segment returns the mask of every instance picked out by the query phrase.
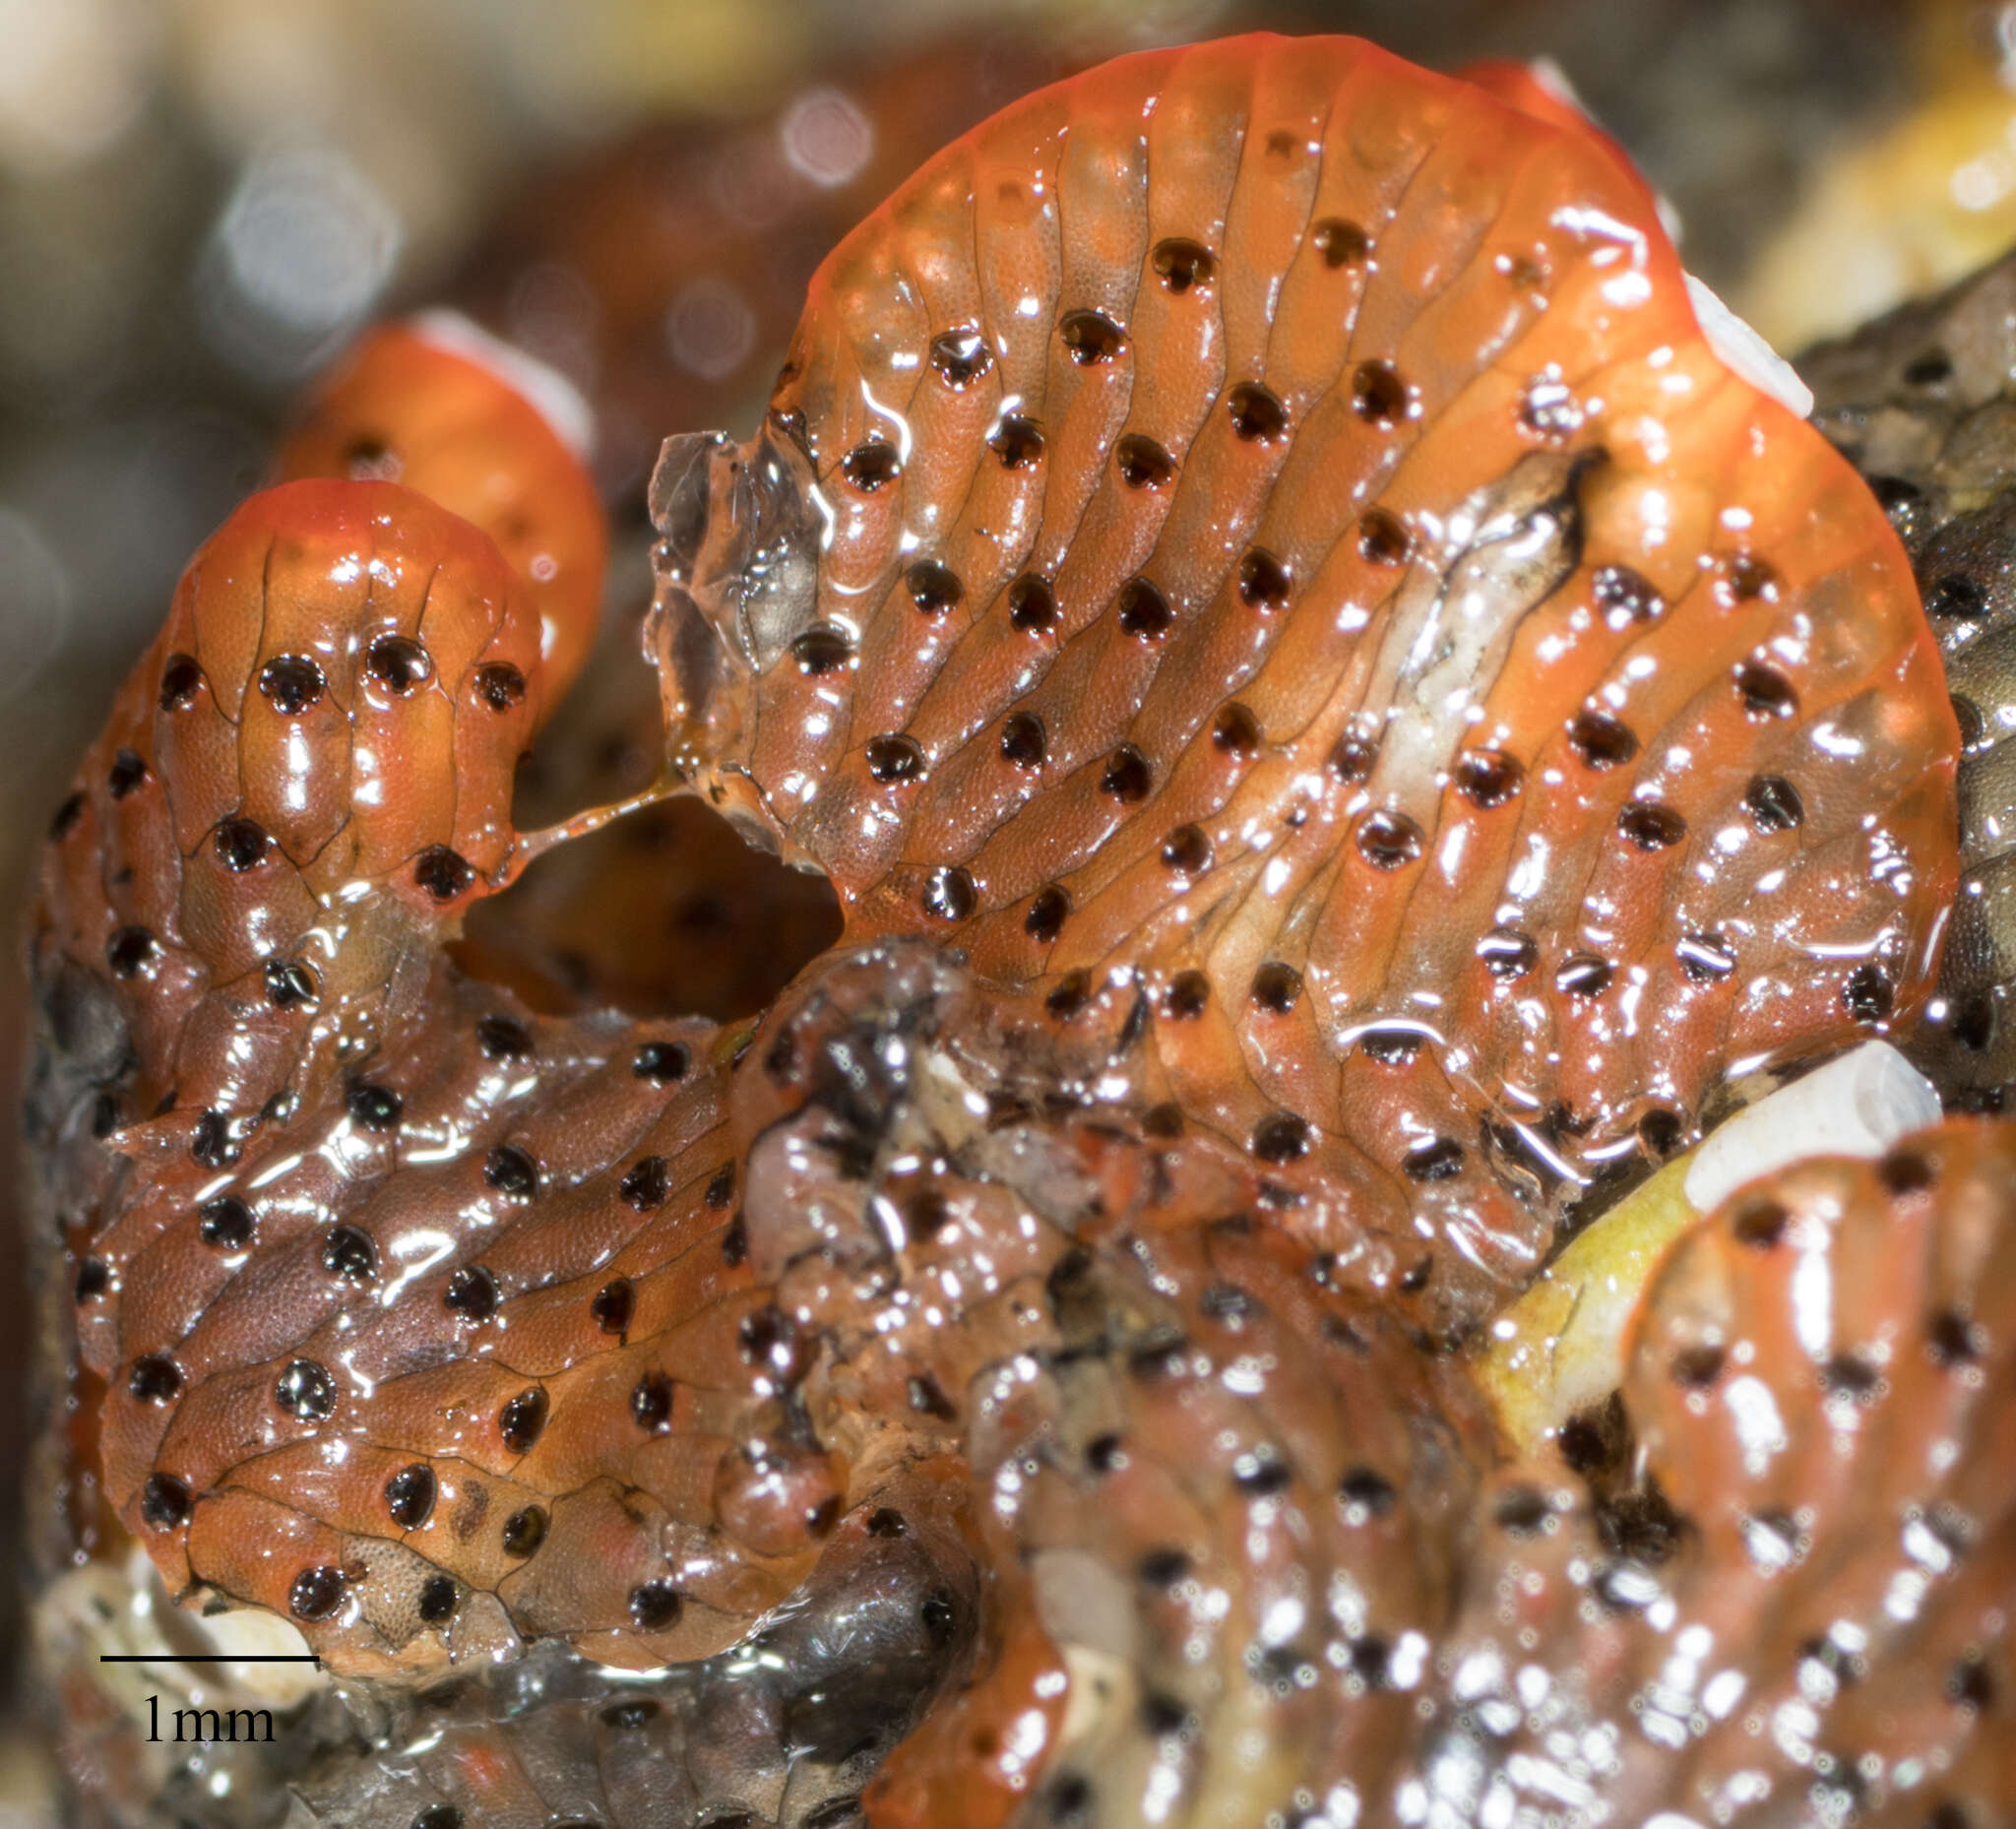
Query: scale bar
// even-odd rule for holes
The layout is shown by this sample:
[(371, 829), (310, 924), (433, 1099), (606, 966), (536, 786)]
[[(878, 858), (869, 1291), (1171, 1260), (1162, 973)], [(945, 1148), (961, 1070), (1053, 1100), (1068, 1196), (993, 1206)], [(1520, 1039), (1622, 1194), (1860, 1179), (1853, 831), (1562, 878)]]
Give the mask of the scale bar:
[(100, 1655), (98, 1662), (111, 1664), (159, 1663), (310, 1664), (321, 1666), (320, 1656), (310, 1654), (160, 1654)]

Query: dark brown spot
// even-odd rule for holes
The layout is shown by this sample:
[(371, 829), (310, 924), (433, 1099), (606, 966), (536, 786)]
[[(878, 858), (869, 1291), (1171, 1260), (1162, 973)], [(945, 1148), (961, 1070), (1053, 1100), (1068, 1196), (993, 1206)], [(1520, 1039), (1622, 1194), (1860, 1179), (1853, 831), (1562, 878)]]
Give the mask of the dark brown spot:
[(275, 1399), (280, 1408), (297, 1420), (311, 1422), (325, 1420), (334, 1413), (338, 1399), (336, 1383), (328, 1369), (318, 1361), (296, 1358), (285, 1366), (276, 1382)]
[(1668, 849), (1679, 843), (1686, 835), (1686, 823), (1679, 811), (1668, 803), (1656, 800), (1636, 800), (1626, 804), (1617, 815), (1617, 829), (1625, 840), (1640, 851), (1651, 851)]
[(215, 1249), (232, 1251), (244, 1249), (252, 1240), (255, 1229), (255, 1218), (251, 1207), (238, 1195), (222, 1194), (203, 1203), (199, 1210), (199, 1237), (205, 1245)]
[(1950, 1033), (1962, 1046), (1975, 1053), (1984, 1052), (1994, 1041), (1997, 1029), (1997, 1014), (1995, 1002), (1990, 994), (1984, 992), (1961, 998), (1954, 1007), (1950, 1023)]
[(534, 1385), (515, 1395), (502, 1406), (498, 1415), (498, 1430), (505, 1445), (511, 1452), (521, 1455), (530, 1451), (538, 1441), (548, 1418), (549, 1401), (543, 1387)]
[(419, 1615), (424, 1624), (437, 1625), (449, 1620), (458, 1608), (461, 1596), (459, 1587), (453, 1577), (443, 1574), (436, 1574), (427, 1578), (420, 1588), (417, 1604)]
[(428, 848), (419, 854), (414, 866), (414, 881), (435, 902), (444, 904), (454, 901), (469, 889), (474, 877), (473, 868), (450, 847), (436, 845)]
[(1735, 970), (1736, 960), (1732, 945), (1718, 931), (1686, 933), (1675, 945), (1675, 953), (1685, 977), (1695, 982), (1714, 982), (1729, 978)]
[(105, 1293), (111, 1286), (111, 1274), (108, 1265), (101, 1259), (94, 1256), (87, 1256), (80, 1261), (74, 1288), (74, 1296), (77, 1303), (82, 1305)]
[(536, 1161), (527, 1150), (513, 1143), (493, 1147), (487, 1154), (482, 1168), (483, 1179), (488, 1186), (512, 1200), (528, 1201), (536, 1197), (539, 1188), (539, 1173)]
[[(598, 1719), (602, 1725), (616, 1731), (632, 1731), (646, 1726), (662, 1714), (661, 1704), (651, 1697), (633, 1697), (606, 1706), (599, 1711)], [(703, 1819), (704, 1829), (714, 1829), (719, 1818)]]
[(653, 1041), (640, 1045), (633, 1056), (632, 1069), (634, 1075), (662, 1086), (675, 1083), (684, 1077), (689, 1067), (688, 1049), (678, 1041)]
[(1505, 1487), (1493, 1507), (1493, 1521), (1498, 1528), (1513, 1536), (1530, 1536), (1544, 1528), (1551, 1517), (1552, 1507), (1545, 1494), (1540, 1488), (1527, 1484), (1516, 1484)]
[(319, 702), (326, 690), (326, 678), (322, 667), (311, 657), (284, 655), (267, 662), (258, 677), (259, 690), (281, 715), (291, 717), (299, 715)]
[(1779, 777), (1761, 776), (1752, 780), (1745, 793), (1744, 804), (1756, 829), (1762, 834), (1772, 834), (1795, 829), (1801, 825), (1803, 818), (1803, 800), (1792, 783)]
[(1731, 1222), (1732, 1233), (1736, 1240), (1751, 1248), (1761, 1251), (1771, 1250), (1781, 1242), (1791, 1222), (1791, 1213), (1783, 1204), (1767, 1196), (1759, 1195), (1747, 1198), (1732, 1214)]
[(1391, 429), (1408, 413), (1410, 403), (1409, 389), (1395, 367), (1387, 361), (1368, 361), (1359, 364), (1354, 373), (1352, 399), (1354, 410), (1362, 420), (1383, 429)]
[(1100, 785), (1102, 791), (1125, 805), (1137, 805), (1148, 796), (1152, 784), (1151, 768), (1146, 757), (1133, 744), (1123, 744), (1108, 757), (1102, 771)]
[(1452, 1178), (1462, 1173), (1465, 1158), (1463, 1146), (1454, 1139), (1438, 1137), (1417, 1145), (1403, 1156), (1401, 1167), (1411, 1180), (1424, 1184)]
[(1777, 601), (1781, 582), (1775, 569), (1761, 557), (1749, 552), (1732, 555), (1726, 563), (1722, 592), (1727, 601), (1732, 603), (1756, 600)]
[(1249, 992), (1251, 1002), (1259, 1009), (1275, 1014), (1287, 1014), (1294, 1008), (1301, 996), (1303, 985), (1300, 974), (1292, 967), (1278, 960), (1261, 964), (1254, 976)]
[(1275, 554), (1263, 548), (1253, 547), (1240, 558), (1237, 575), (1237, 588), (1240, 598), (1249, 607), (1271, 611), (1284, 609), (1290, 600), (1292, 581), (1287, 567)]
[(899, 733), (870, 736), (865, 746), (866, 765), (871, 778), (884, 785), (905, 783), (920, 779), (924, 773), (925, 761), (922, 749), (914, 739)]
[(1192, 876), (1200, 874), (1211, 866), (1212, 856), (1212, 842), (1201, 828), (1193, 824), (1187, 824), (1174, 829), (1165, 838), (1160, 852), (1161, 860), (1166, 868)]
[(905, 584), (917, 610), (927, 616), (936, 617), (951, 611), (963, 599), (964, 587), (957, 574), (940, 561), (927, 559), (914, 562), (905, 572)]
[(1115, 600), (1117, 618), (1122, 631), (1143, 641), (1155, 641), (1166, 635), (1173, 619), (1172, 611), (1163, 593), (1148, 579), (1137, 576), (1123, 585)]
[(1193, 1020), (1202, 1015), (1208, 1005), (1210, 997), (1209, 979), (1202, 971), (1186, 970), (1173, 977), (1164, 994), (1163, 1007), (1165, 1015), (1173, 1020), (1183, 1021)]
[(1043, 762), (1046, 755), (1046, 732), (1041, 718), (1031, 711), (1012, 713), (1003, 723), (999, 743), (1000, 754), (1005, 761), (1020, 768), (1036, 768)]
[(177, 654), (169, 657), (162, 670), (158, 703), (162, 711), (170, 712), (186, 708), (193, 703), (203, 684), (204, 676), (199, 663), (190, 656)]
[(265, 859), (270, 842), (267, 833), (255, 822), (240, 815), (223, 820), (216, 829), (213, 842), (216, 853), (226, 869), (238, 874), (253, 869)]
[(630, 1409), (633, 1421), (648, 1432), (659, 1432), (668, 1426), (674, 1404), (674, 1388), (671, 1380), (662, 1371), (650, 1371), (641, 1376), (631, 1393)]
[(109, 793), (114, 800), (123, 800), (148, 778), (148, 770), (145, 762), (133, 749), (121, 748), (116, 752), (108, 772), (107, 782)]
[(956, 391), (965, 389), (987, 374), (993, 366), (993, 357), (980, 331), (970, 325), (943, 330), (932, 338), (929, 347), (929, 359), (932, 367), (946, 386)]
[(337, 1611), (345, 1598), (346, 1584), (343, 1572), (333, 1565), (317, 1565), (303, 1569), (295, 1575), (289, 1589), (288, 1606), (293, 1617), (312, 1622), (327, 1619)]
[(414, 1530), (424, 1525), (432, 1514), (437, 1496), (436, 1477), (425, 1463), (412, 1463), (399, 1470), (387, 1481), (383, 1495), (393, 1522), (404, 1530)]
[(1071, 910), (1071, 900), (1067, 891), (1054, 883), (1043, 888), (1033, 898), (1025, 921), (1025, 930), (1040, 944), (1047, 945), (1056, 940)]
[(1946, 1307), (1935, 1311), (1927, 1320), (1927, 1349), (1934, 1361), (1943, 1367), (1951, 1368), (1973, 1363), (1982, 1357), (1987, 1346), (1985, 1331), (1958, 1308)]
[(1080, 366), (1106, 363), (1115, 360), (1124, 346), (1124, 333), (1113, 321), (1097, 311), (1080, 309), (1067, 312), (1060, 321), (1059, 335), (1072, 360)]
[(373, 640), (366, 653), (365, 664), (368, 674), (389, 692), (399, 696), (407, 695), (431, 678), (434, 670), (431, 658), (421, 643), (405, 636), (387, 633)]
[(677, 1623), (683, 1610), (683, 1596), (669, 1580), (659, 1578), (644, 1583), (630, 1590), (628, 1605), (633, 1623), (640, 1631), (655, 1632), (666, 1630)]
[(312, 1001), (319, 995), (319, 986), (312, 970), (300, 961), (272, 958), (263, 963), (263, 982), (267, 1000), (277, 1009), (290, 1009)]
[(333, 1276), (351, 1282), (366, 1282), (376, 1278), (378, 1263), (377, 1247), (371, 1235), (359, 1228), (346, 1223), (333, 1227), (323, 1240), (320, 1257), (324, 1269)]
[(1796, 694), (1790, 680), (1776, 668), (1754, 662), (1744, 662), (1735, 667), (1734, 682), (1747, 716), (1760, 722), (1776, 718), (1792, 718), (1797, 711)]
[(670, 1191), (669, 1173), (663, 1157), (653, 1155), (641, 1159), (626, 1171), (619, 1184), (619, 1192), (624, 1201), (640, 1213), (655, 1211), (664, 1203)]
[(1331, 774), (1342, 784), (1351, 785), (1361, 783), (1368, 778), (1376, 762), (1378, 751), (1377, 740), (1353, 732), (1346, 732), (1333, 748), (1327, 760), (1327, 766)]
[(704, 1193), (705, 1204), (710, 1210), (719, 1211), (725, 1210), (734, 1197), (735, 1183), (735, 1170), (732, 1162), (724, 1165), (711, 1178)]
[(1399, 1497), (1392, 1482), (1368, 1467), (1360, 1465), (1347, 1471), (1340, 1483), (1339, 1496), (1346, 1506), (1367, 1517), (1384, 1517), (1392, 1511)]
[(1584, 417), (1583, 410), (1572, 390), (1555, 372), (1533, 377), (1522, 393), (1518, 414), (1519, 426), (1530, 436), (1551, 444), (1565, 443), (1581, 427)]
[(591, 1316), (599, 1332), (613, 1336), (623, 1336), (628, 1330), (634, 1316), (636, 1303), (634, 1286), (628, 1279), (619, 1277), (602, 1286), (592, 1298), (590, 1306)]
[(897, 447), (883, 440), (870, 440), (854, 447), (844, 456), (840, 469), (848, 483), (860, 492), (871, 493), (878, 491), (896, 479), (901, 473), (901, 460)]
[(1319, 221), (1312, 227), (1310, 240), (1328, 269), (1337, 269), (1363, 264), (1369, 256), (1371, 243), (1366, 231), (1356, 223), (1343, 219), (1330, 218)]
[(1055, 626), (1058, 615), (1057, 604), (1051, 588), (1045, 580), (1035, 574), (1023, 574), (1009, 587), (1008, 599), (1012, 627), (1027, 633), (1043, 633)]
[(1362, 1031), (1356, 1040), (1356, 1047), (1361, 1054), (1383, 1065), (1404, 1066), (1414, 1062), (1423, 1043), (1423, 1037), (1418, 1030), (1389, 1026), (1375, 1027)]
[(148, 970), (159, 955), (159, 946), (152, 932), (144, 926), (128, 925), (114, 930), (107, 943), (106, 956), (109, 969), (116, 978), (128, 979), (138, 977)]
[(1984, 614), (1988, 605), (1987, 596), (1980, 584), (1965, 573), (1947, 573), (1933, 581), (1924, 594), (1925, 609), (1938, 618), (1970, 620)]
[(1414, 861), (1421, 854), (1423, 836), (1418, 825), (1405, 814), (1377, 809), (1359, 820), (1354, 836), (1357, 849), (1366, 861), (1381, 870), (1396, 870)]
[(1876, 1395), (1881, 1382), (1881, 1374), (1875, 1362), (1865, 1354), (1857, 1350), (1849, 1350), (1831, 1356), (1820, 1368), (1820, 1381), (1829, 1394), (1847, 1396), (1858, 1402)]
[(1410, 555), (1412, 547), (1411, 536), (1399, 518), (1383, 508), (1373, 507), (1365, 510), (1358, 520), (1358, 548), (1359, 556), (1368, 563), (1389, 566), (1404, 563)]
[(66, 838), (78, 827), (86, 804), (86, 795), (80, 791), (71, 793), (58, 807), (50, 822), (47, 835), (50, 842), (59, 842)]
[(193, 1499), (188, 1484), (173, 1476), (156, 1473), (150, 1476), (144, 1484), (141, 1497), (141, 1513), (144, 1522), (155, 1531), (172, 1530), (186, 1522), (193, 1508)]
[(1594, 599), (1607, 625), (1615, 632), (1635, 623), (1648, 623), (1657, 619), (1666, 607), (1663, 598), (1652, 584), (1633, 569), (1619, 565), (1606, 565), (1597, 569), (1592, 581)]
[(1950, 379), (1954, 371), (1951, 358), (1944, 349), (1934, 347), (1915, 355), (1902, 367), (1902, 377), (1907, 385), (1917, 388), (1934, 388)]
[(1462, 795), (1480, 807), (1494, 808), (1510, 801), (1520, 792), (1524, 772), (1516, 759), (1501, 751), (1490, 749), (1466, 751), (1457, 760), (1454, 783)]
[(1251, 758), (1261, 747), (1263, 736), (1257, 718), (1245, 705), (1232, 701), (1221, 708), (1213, 724), (1212, 738), (1217, 748), (1242, 760)]
[(1036, 421), (1023, 415), (1011, 413), (1003, 416), (986, 441), (1004, 468), (1014, 470), (1034, 468), (1041, 459), (1044, 449), (1043, 433)]
[(1251, 1154), (1260, 1161), (1278, 1165), (1295, 1161), (1307, 1155), (1313, 1146), (1311, 1131), (1307, 1121), (1293, 1112), (1276, 1111), (1261, 1120), (1254, 1128), (1249, 1145)]
[(1158, 242), (1152, 252), (1150, 264), (1166, 291), (1177, 295), (1209, 288), (1216, 275), (1216, 261), (1211, 252), (1199, 242), (1181, 237), (1170, 237)]
[(500, 715), (510, 711), (524, 701), (527, 688), (525, 677), (517, 666), (508, 662), (491, 662), (479, 666), (474, 673), (473, 684), (476, 696), (489, 710)]
[(543, 1542), (547, 1531), (548, 1518), (544, 1509), (536, 1504), (527, 1506), (506, 1519), (501, 1532), (501, 1545), (505, 1553), (515, 1558), (524, 1559), (535, 1553)]
[(1726, 1349), (1716, 1344), (1698, 1344), (1676, 1351), (1668, 1368), (1673, 1381), (1684, 1388), (1703, 1389), (1713, 1385), (1720, 1376), (1727, 1359)]
[(1242, 382), (1232, 388), (1228, 395), (1228, 408), (1235, 435), (1244, 442), (1273, 443), (1285, 437), (1288, 426), (1288, 414), (1283, 403), (1268, 389), (1256, 383)]
[(1585, 952), (1572, 955), (1562, 962), (1555, 975), (1556, 989), (1562, 994), (1590, 998), (1601, 995), (1612, 982), (1613, 969), (1610, 963), (1597, 955)]
[(1476, 951), (1492, 978), (1502, 980), (1516, 979), (1530, 974), (1538, 964), (1539, 948), (1532, 936), (1515, 927), (1501, 926), (1489, 930), (1479, 940)]
[(1140, 434), (1127, 433), (1118, 440), (1115, 451), (1115, 463), (1123, 483), (1132, 488), (1160, 489), (1169, 483), (1175, 476), (1175, 464), (1166, 449), (1156, 441)]
[(1593, 708), (1584, 708), (1570, 724), (1568, 732), (1570, 745), (1584, 764), (1593, 770), (1606, 771), (1628, 763), (1638, 754), (1638, 742), (1631, 730), (1612, 715)]
[(971, 873), (961, 866), (941, 866), (930, 873), (925, 880), (921, 896), (921, 905), (927, 914), (938, 919), (949, 922), (961, 922), (971, 917), (977, 909), (977, 891)]
[(522, 1023), (508, 1017), (490, 1016), (478, 1020), (475, 1031), (479, 1050), (487, 1060), (514, 1060), (528, 1058), (534, 1050), (530, 1033)]
[(844, 669), (852, 659), (853, 649), (846, 632), (831, 623), (816, 623), (796, 636), (788, 646), (792, 660), (801, 674), (811, 677), (821, 677)]
[(1067, 1021), (1082, 1010), (1090, 999), (1090, 976), (1082, 970), (1069, 973), (1047, 994), (1044, 1001), (1046, 1011), (1055, 1021)]
[(1842, 998), (1844, 1006), (1856, 1021), (1871, 1024), (1880, 1023), (1890, 1015), (1894, 1002), (1894, 989), (1883, 968), (1873, 963), (1866, 963), (1856, 970), (1843, 985)]
[(471, 1265), (458, 1268), (451, 1276), (444, 1290), (443, 1304), (448, 1311), (471, 1323), (479, 1324), (493, 1317), (499, 1303), (499, 1290), (493, 1274), (482, 1265)]
[(1985, 1711), (1995, 1699), (1995, 1682), (1985, 1661), (1977, 1657), (1970, 1657), (1956, 1664), (1948, 1675), (1944, 1686), (1947, 1697), (1956, 1704), (1979, 1712)]
[(869, 1536), (883, 1540), (898, 1539), (906, 1536), (908, 1532), (908, 1523), (900, 1512), (888, 1507), (879, 1507), (865, 1520), (865, 1528)]

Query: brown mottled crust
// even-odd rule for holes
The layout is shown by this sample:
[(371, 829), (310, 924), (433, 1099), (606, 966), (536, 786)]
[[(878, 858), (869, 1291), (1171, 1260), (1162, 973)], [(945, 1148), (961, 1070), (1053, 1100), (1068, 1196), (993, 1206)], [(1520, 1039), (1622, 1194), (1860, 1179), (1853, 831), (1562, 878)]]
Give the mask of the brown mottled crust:
[(1900, 546), (1847, 465), (1709, 350), (1643, 184), (1605, 143), (1347, 40), (1253, 39), (1122, 60), (1014, 106), (929, 163), (823, 266), (764, 432), (744, 448), (674, 440), (655, 486), (662, 545), (659, 647), (679, 740), (710, 794), (832, 876), (852, 934), (931, 932), (967, 949), (982, 972), (1056, 999), (1060, 1022), (1115, 984), (1147, 994), (1161, 1065), (1192, 1117), (1264, 1157), (1306, 1156), (1351, 1202), (1307, 1234), (1337, 1248), (1378, 1222), (1365, 1272), (1382, 1285), (1428, 1279), (1424, 1309), (1451, 1325), (1532, 1271), (1562, 1180), (1684, 1139), (1722, 1074), (1837, 1043), (1913, 1009), (1926, 991), (1951, 876), (1953, 717)]
[(2011, 630), (2016, 626), (2016, 501), (2007, 461), (2016, 422), (2016, 259), (2003, 259), (1935, 297), (1907, 304), (1849, 337), (1807, 352), (1798, 365), (1816, 394), (1816, 423), (1866, 475), (1910, 553), (1943, 658), (1964, 741), (1959, 775), (1962, 874), (1936, 1000), (1912, 1047), (1952, 1103), (1964, 1108), (2003, 1110), (2016, 1076), (2016, 1026), (2008, 1003), (2016, 971), (2016, 851), (2012, 851), (2011, 705), (2016, 705)]

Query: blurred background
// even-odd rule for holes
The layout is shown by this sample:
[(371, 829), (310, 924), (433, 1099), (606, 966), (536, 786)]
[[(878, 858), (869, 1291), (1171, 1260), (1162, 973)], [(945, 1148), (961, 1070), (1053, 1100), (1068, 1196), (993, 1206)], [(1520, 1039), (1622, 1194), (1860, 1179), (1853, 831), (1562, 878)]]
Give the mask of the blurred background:
[[(0, 1079), (12, 1100), (20, 1074), (22, 909), (38, 846), (76, 759), (195, 547), (261, 473), (292, 401), (374, 316), (449, 298), (572, 375), (601, 411), (598, 479), (634, 550), (650, 455), (664, 432), (714, 423), (744, 431), (766, 394), (806, 278), (832, 240), (939, 143), (1023, 90), (1116, 51), (1257, 27), (1356, 32), (1437, 67), (1483, 55), (1549, 56), (1678, 210), (1689, 264), (1789, 350), (1963, 271), (2016, 240), (2016, 8), (1938, 0), (0, 0)], [(26, 1321), (0, 1334), (0, 1471), (17, 1468), (32, 1419)], [(26, 1736), (0, 1751), (0, 1829), (41, 1822)], [(18, 1226), (0, 1226), (0, 1290), (13, 1301), (24, 1272)], [(16, 1502), (0, 1492), (0, 1552), (19, 1544)], [(0, 1189), (14, 1187), (12, 1126), (0, 1127)], [(619, 558), (614, 591), (635, 593), (642, 569)], [(762, 999), (769, 986), (741, 978), (722, 997)], [(675, 913), (703, 937), (708, 910)]]

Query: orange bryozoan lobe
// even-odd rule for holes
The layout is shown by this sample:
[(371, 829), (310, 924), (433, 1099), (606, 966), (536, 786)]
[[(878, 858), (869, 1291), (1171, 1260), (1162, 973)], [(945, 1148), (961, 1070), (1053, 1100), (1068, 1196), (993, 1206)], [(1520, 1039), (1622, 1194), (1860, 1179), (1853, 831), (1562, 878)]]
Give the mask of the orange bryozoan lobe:
[(1351, 1211), (1300, 1222), (1331, 1244), (1383, 1230), (1374, 1275), (1425, 1274), (1488, 1288), (1528, 1273), (1546, 1243), (1546, 1194), (1688, 1130), (1718, 1080), (1877, 1030), (1925, 994), (1952, 878), (1956, 730), (1906, 560), (1881, 512), (1842, 458), (1710, 343), (1643, 182), (1564, 106), (1544, 118), (1350, 40), (1254, 38), (1124, 59), (1011, 107), (929, 163), (829, 257), (756, 440), (673, 439), (655, 483), (662, 580), (657, 635), (683, 758), (710, 793), (834, 878), (853, 935), (933, 933), (1076, 1022), (1144, 1011), (1170, 1097), (1266, 1162), (1315, 1166)]

